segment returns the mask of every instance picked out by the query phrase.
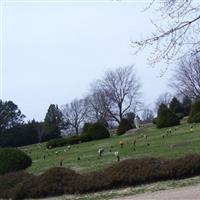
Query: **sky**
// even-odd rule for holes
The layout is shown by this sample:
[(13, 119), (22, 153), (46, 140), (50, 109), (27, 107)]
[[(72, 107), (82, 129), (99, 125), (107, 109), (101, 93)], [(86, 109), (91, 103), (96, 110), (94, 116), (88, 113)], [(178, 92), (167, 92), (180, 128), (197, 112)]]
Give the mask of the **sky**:
[(3, 30), (2, 28), (3, 38), (2, 42), (3, 50), (2, 99), (4, 100), (11, 100), (18, 105), (23, 114), (25, 114), (28, 120), (34, 119), (39, 120), (43, 120), (50, 104), (54, 103), (60, 106), (69, 102), (76, 98), (82, 98), (89, 92), (90, 84), (94, 81), (101, 78), (106, 71), (110, 69), (114, 69), (120, 66), (134, 65), (141, 83), (142, 99), (146, 105), (153, 108), (154, 103), (159, 94), (163, 93), (169, 90), (168, 84), (171, 73), (170, 70), (160, 79), (160, 69), (164, 66), (149, 67), (147, 61), (150, 51), (148, 50), (134, 56), (134, 50), (130, 45), (132, 40), (137, 40), (146, 35), (148, 35), (155, 29), (150, 20), (155, 18), (159, 14), (153, 8), (143, 12), (148, 3), (142, 3), (130, 2), (124, 3), (120, 1), (95, 2), (91, 2), (45, 3), (31, 3), (27, 1), (27, 3), (14, 3), (8, 2), (3, 4)]

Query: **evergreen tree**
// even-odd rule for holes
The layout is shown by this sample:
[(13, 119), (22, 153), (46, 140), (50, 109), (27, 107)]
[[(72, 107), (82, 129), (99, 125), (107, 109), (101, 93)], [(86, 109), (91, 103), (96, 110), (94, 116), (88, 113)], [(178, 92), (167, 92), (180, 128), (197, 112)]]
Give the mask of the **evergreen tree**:
[(176, 114), (171, 111), (165, 104), (161, 104), (158, 110), (157, 118), (156, 122), (157, 128), (161, 128), (173, 126), (181, 124), (180, 123), (179, 119), (176, 115)]
[(24, 116), (19, 109), (18, 106), (11, 101), (6, 101), (4, 102), (0, 100), (0, 134), (3, 133), (9, 129), (19, 125), (23, 123)]
[(199, 123), (200, 121), (200, 98), (198, 99), (192, 104), (191, 109), (191, 110), (188, 120), (189, 123)]
[(187, 117), (190, 113), (192, 102), (192, 100), (187, 96), (186, 95), (183, 99), (182, 104), (184, 108), (184, 113)]
[(60, 110), (59, 109), (57, 105), (53, 104), (52, 103), (49, 107), (44, 120), (43, 132), (44, 130), (43, 140), (48, 140), (53, 138), (57, 138), (60, 137), (60, 126), (59, 128), (62, 119), (62, 115)]
[(0, 134), (0, 146), (3, 147), (16, 147), (38, 143), (38, 133), (35, 120), (30, 122), (26, 123), (15, 126), (5, 131), (4, 133)]
[(180, 101), (175, 97), (173, 97), (170, 103), (169, 107), (171, 111), (177, 114), (178, 113), (184, 113), (184, 108)]

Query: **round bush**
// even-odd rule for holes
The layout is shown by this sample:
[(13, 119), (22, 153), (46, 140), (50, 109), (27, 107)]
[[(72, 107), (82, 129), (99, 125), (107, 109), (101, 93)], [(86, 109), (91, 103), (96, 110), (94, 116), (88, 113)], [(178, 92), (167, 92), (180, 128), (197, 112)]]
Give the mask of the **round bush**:
[(200, 122), (198, 119), (198, 115), (196, 114), (200, 113), (200, 99), (197, 100), (193, 103), (191, 107), (191, 111), (188, 119), (188, 123), (196, 123)]
[(81, 135), (81, 141), (84, 142), (94, 140), (102, 139), (110, 137), (110, 133), (109, 132), (101, 123), (97, 122), (97, 123), (87, 125), (87, 126), (86, 130), (85, 128)]
[(32, 161), (30, 157), (20, 150), (19, 149), (11, 148), (0, 148), (0, 174), (4, 174), (10, 172), (16, 171), (24, 169), (28, 167), (32, 164)]
[(118, 127), (117, 131), (117, 135), (121, 135), (125, 133), (127, 131), (133, 128), (129, 121), (126, 119), (122, 119)]
[(176, 114), (172, 112), (168, 107), (167, 109), (167, 106), (163, 104), (161, 104), (159, 108), (156, 122), (157, 128), (161, 128), (175, 126), (180, 124), (180, 120), (179, 119), (176, 115)]

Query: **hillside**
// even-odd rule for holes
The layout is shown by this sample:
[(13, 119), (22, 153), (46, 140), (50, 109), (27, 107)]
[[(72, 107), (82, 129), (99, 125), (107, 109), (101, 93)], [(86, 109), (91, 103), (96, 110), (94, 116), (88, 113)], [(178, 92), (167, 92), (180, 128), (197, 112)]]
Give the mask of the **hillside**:
[[(63, 167), (69, 167), (78, 171), (89, 171), (99, 169), (117, 161), (114, 155), (114, 152), (118, 151), (121, 159), (122, 160), (129, 158), (137, 158), (139, 157), (150, 156), (168, 158), (175, 158), (190, 153), (200, 153), (200, 124), (193, 125), (191, 129), (191, 125), (186, 123), (187, 122), (182, 122), (181, 126), (173, 127), (171, 129), (171, 133), (167, 134), (171, 128), (164, 129), (158, 129), (153, 125), (149, 125), (145, 127), (138, 131), (124, 135), (120, 136), (112, 136), (108, 139), (101, 140), (89, 142), (71, 146), (71, 148), (63, 147), (47, 150), (45, 144), (37, 145), (39, 144), (23, 147), (21, 149), (30, 155), (33, 160), (33, 165), (27, 170), (31, 173), (37, 174), (42, 172), (49, 168), (60, 165), (60, 161), (63, 160)], [(105, 149), (102, 157), (99, 157), (98, 152), (99, 147)], [(124, 144), (123, 148), (120, 147), (119, 142), (123, 140)], [(136, 146), (134, 152), (134, 147), (133, 142), (136, 138)], [(79, 156), (80, 160), (77, 160)]]

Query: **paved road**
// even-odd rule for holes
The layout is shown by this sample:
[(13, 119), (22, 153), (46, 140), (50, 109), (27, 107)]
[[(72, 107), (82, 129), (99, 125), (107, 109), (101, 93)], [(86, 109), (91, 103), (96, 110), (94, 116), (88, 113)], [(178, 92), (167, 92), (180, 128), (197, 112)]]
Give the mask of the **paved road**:
[(132, 196), (118, 198), (112, 199), (114, 200), (200, 200), (200, 185), (195, 185), (197, 186), (191, 186), (174, 189), (167, 190), (154, 192), (150, 193), (146, 193)]

